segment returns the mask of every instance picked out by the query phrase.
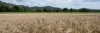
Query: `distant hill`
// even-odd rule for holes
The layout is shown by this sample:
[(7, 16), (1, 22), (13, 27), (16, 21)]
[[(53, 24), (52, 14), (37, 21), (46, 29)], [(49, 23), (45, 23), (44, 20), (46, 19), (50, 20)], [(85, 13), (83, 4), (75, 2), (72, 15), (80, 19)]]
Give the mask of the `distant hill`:
[(61, 8), (49, 6), (39, 7), (37, 6), (31, 7), (20, 5), (16, 5), (4, 2), (0, 1), (0, 12), (100, 12), (99, 8), (98, 10), (94, 9), (80, 8), (82, 9), (76, 9), (70, 8), (72, 9), (65, 8), (61, 9)]
[[(32, 11), (33, 12), (41, 10), (46, 9), (51, 9), (51, 11), (55, 9), (60, 9), (60, 8), (48, 6), (40, 7), (37, 6), (31, 7), (20, 5), (16, 5), (8, 3), (2, 2), (0, 0), (0, 12), (14, 12), (12, 11), (16, 12), (20, 12), (24, 11), (27, 12), (31, 12)], [(38, 9), (39, 10), (37, 10), (37, 9)]]

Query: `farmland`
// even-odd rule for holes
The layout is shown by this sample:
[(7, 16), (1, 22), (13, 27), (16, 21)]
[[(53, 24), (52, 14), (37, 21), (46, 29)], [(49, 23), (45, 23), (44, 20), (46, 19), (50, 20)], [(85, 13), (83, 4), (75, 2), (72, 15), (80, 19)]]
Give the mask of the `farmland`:
[(100, 15), (98, 14), (44, 14), (46, 13), (43, 14), (39, 13), (41, 14), (0, 14), (0, 33), (100, 33)]

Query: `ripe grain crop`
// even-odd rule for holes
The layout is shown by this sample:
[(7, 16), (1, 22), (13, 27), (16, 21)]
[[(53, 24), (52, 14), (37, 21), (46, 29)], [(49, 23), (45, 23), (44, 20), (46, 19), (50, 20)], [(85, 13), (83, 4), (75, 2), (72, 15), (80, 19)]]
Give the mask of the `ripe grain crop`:
[(100, 15), (80, 15), (82, 14), (78, 15), (72, 15), (68, 14), (70, 15), (66, 14), (49, 14), (51, 15), (47, 14), (42, 15), (44, 14), (41, 15), (41, 14), (34, 15), (36, 14), (3, 14), (5, 15), (1, 14), (0, 17), (0, 33), (100, 33)]

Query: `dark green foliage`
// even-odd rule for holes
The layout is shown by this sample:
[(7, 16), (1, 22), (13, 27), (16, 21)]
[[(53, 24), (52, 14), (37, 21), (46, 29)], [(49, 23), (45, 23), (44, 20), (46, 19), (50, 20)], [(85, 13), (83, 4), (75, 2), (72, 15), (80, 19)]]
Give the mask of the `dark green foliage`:
[(52, 7), (51, 6), (39, 7), (37, 6), (31, 7), (20, 5), (15, 5), (3, 2), (0, 1), (0, 12), (100, 12), (100, 10), (98, 9), (89, 9), (85, 8), (77, 9), (70, 8), (72, 9), (65, 8), (61, 9), (62, 8)]
[(53, 11), (56, 12), (62, 12), (62, 9), (61, 8), (57, 8)]
[(72, 8), (68, 10), (71, 12), (78, 12), (74, 9)]
[(43, 10), (41, 9), (36, 9), (36, 12), (43, 12)]
[(79, 12), (90, 12), (90, 10), (86, 8), (83, 8), (79, 9)]
[(43, 11), (46, 12), (51, 12), (53, 10), (44, 8)]
[(68, 12), (68, 9), (67, 8), (63, 8), (62, 11), (63, 12)]

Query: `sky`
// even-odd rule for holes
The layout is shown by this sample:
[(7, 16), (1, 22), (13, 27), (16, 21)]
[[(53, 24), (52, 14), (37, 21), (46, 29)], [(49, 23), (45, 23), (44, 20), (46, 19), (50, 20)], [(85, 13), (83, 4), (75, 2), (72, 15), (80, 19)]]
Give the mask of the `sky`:
[(39, 7), (44, 6), (50, 6), (63, 8), (67, 7), (68, 8), (78, 8), (76, 9), (81, 8), (85, 8), (96, 9), (100, 9), (100, 0), (1, 0), (1, 1), (14, 4), (19, 5), (23, 5), (32, 7), (33, 6), (41, 6)]

